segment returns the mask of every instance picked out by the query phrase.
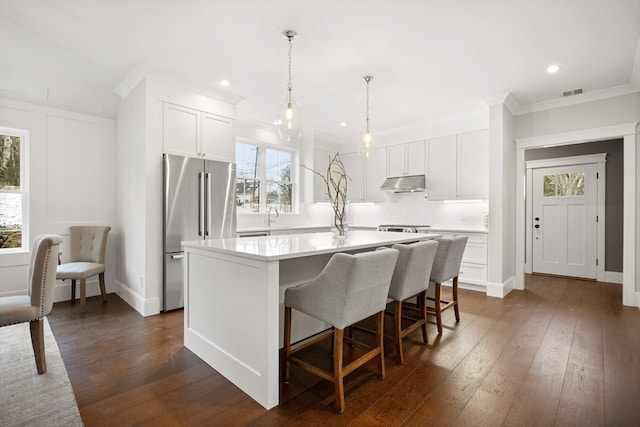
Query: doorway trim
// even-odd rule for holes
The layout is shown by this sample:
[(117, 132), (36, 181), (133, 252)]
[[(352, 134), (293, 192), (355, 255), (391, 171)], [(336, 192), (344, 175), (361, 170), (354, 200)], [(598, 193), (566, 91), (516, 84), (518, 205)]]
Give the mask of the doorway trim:
[[(596, 242), (596, 257), (598, 261), (596, 269), (596, 280), (601, 281), (605, 281), (605, 219), (606, 173), (606, 153), (600, 153), (598, 154), (580, 155), (572, 156), (525, 161), (526, 173), (526, 190), (525, 195), (529, 195), (533, 194), (533, 169), (561, 166), (569, 166), (585, 164), (596, 164), (598, 176), (596, 188), (597, 194), (597, 205), (596, 210), (598, 218), (596, 227), (597, 231)], [(533, 263), (533, 245), (532, 222), (533, 202), (532, 197), (525, 197), (526, 209), (526, 217), (525, 221), (526, 225), (525, 240), (526, 244), (524, 270), (525, 273), (532, 273)]]
[(516, 272), (514, 289), (524, 289), (525, 259), (525, 225), (526, 213), (525, 190), (525, 149), (567, 145), (623, 138), (624, 169), (623, 178), (624, 183), (623, 226), (623, 284), (622, 301), (623, 305), (640, 307), (640, 293), (636, 293), (636, 250), (639, 239), (636, 228), (637, 176), (636, 166), (637, 152), (636, 130), (638, 122), (629, 123), (533, 137), (515, 139), (516, 157)]

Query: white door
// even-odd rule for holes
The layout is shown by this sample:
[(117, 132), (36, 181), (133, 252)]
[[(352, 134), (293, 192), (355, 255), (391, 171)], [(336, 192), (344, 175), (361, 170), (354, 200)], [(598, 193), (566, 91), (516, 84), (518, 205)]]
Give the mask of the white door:
[(533, 209), (532, 213), (533, 262), (532, 268), (534, 272), (595, 279), (597, 275), (596, 259), (597, 255), (597, 164), (583, 164), (580, 165), (538, 168), (533, 170)]

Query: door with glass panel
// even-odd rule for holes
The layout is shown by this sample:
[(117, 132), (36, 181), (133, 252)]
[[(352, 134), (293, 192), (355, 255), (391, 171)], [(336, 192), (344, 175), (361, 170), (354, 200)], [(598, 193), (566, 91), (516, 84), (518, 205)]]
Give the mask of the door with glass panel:
[(596, 178), (597, 164), (583, 164), (581, 165), (538, 168), (533, 170), (533, 230), (532, 234), (533, 242), (533, 272), (584, 278), (595, 279), (597, 274), (596, 258), (597, 254), (597, 187)]

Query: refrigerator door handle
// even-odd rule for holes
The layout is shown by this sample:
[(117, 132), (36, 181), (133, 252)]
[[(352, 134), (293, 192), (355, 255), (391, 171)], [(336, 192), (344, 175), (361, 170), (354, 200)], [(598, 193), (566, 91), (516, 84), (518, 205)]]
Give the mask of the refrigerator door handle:
[(170, 258), (173, 259), (182, 259), (186, 256), (183, 254), (179, 254), (177, 255), (171, 255)]
[(205, 209), (204, 200), (204, 173), (198, 173), (199, 185), (199, 189), (198, 212), (198, 235), (203, 237), (204, 221), (204, 207)]
[(205, 236), (210, 235), (211, 225), (211, 217), (212, 213), (211, 204), (212, 195), (211, 191), (212, 183), (212, 174), (207, 172), (206, 177), (206, 217), (205, 215), (206, 221)]

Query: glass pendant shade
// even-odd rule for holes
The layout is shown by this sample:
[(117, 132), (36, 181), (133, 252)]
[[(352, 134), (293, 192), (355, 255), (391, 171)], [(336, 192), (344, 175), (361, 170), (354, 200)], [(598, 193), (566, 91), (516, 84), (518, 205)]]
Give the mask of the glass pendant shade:
[(376, 151), (376, 144), (377, 140), (375, 131), (373, 129), (365, 128), (361, 131), (358, 140), (358, 148), (360, 156), (365, 157), (371, 157), (375, 155)]
[(288, 78), (287, 91), (284, 102), (277, 107), (275, 119), (275, 123), (280, 139), (288, 141), (296, 140), (301, 136), (303, 108), (293, 101), (292, 94), (292, 41), (298, 34), (293, 30), (285, 30), (282, 35), (288, 40), (289, 51), (288, 49)]
[(277, 106), (275, 124), (280, 138), (289, 141), (293, 140), (301, 136), (303, 109), (300, 105), (296, 104), (293, 100), (289, 101), (288, 95), (284, 102)]
[(370, 128), (369, 109), (369, 87), (370, 81), (374, 78), (371, 76), (364, 76), (363, 79), (366, 83), (367, 87), (366, 92), (367, 95), (366, 100), (366, 105), (365, 126), (358, 138), (358, 149), (360, 156), (366, 158), (374, 156), (376, 152), (376, 135), (374, 130)]

